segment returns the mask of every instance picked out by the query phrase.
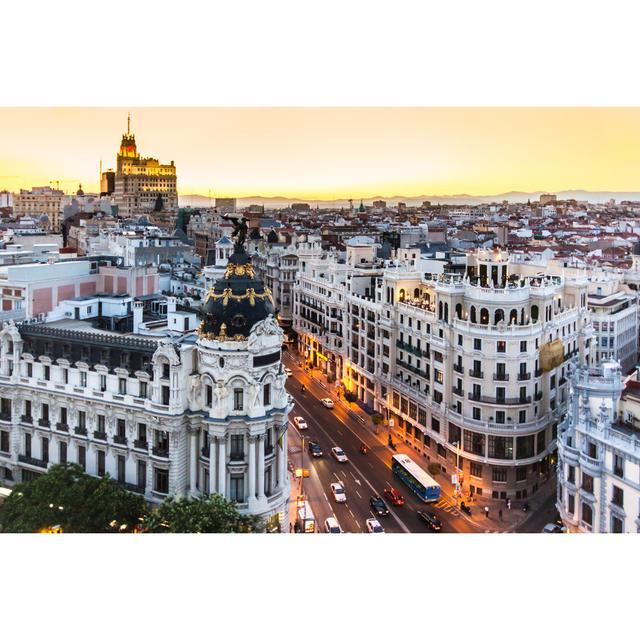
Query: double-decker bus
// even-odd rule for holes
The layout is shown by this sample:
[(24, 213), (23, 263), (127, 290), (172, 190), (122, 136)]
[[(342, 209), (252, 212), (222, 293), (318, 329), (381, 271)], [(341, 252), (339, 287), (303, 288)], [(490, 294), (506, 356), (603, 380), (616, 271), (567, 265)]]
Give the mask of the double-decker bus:
[(425, 502), (434, 502), (440, 500), (441, 489), (439, 484), (423, 469), (409, 457), (403, 454), (392, 455), (392, 471), (397, 476), (417, 495)]

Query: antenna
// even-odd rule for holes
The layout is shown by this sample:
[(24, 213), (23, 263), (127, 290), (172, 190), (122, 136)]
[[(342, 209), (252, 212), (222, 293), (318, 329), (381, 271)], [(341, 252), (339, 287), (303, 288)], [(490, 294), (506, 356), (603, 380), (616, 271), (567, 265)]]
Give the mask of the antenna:
[(128, 112), (127, 123), (127, 135), (130, 135), (130, 112)]

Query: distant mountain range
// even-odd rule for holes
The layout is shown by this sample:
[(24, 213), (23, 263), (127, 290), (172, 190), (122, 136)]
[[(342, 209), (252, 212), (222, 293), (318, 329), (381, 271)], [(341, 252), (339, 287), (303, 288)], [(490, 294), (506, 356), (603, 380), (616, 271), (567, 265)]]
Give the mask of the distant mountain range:
[[(403, 196), (399, 195), (389, 196), (375, 196), (363, 199), (365, 203), (370, 205), (374, 200), (383, 200), (392, 206), (402, 201), (409, 206), (421, 205), (423, 201), (429, 201), (433, 204), (462, 205), (470, 205), (507, 202), (512, 203), (532, 201), (538, 201), (540, 196), (544, 193), (555, 193), (542, 191), (528, 192), (513, 191), (494, 195), (471, 195), (467, 194), (437, 195)], [(268, 208), (284, 208), (293, 203), (308, 203), (313, 207), (317, 205), (321, 208), (349, 208), (349, 199), (317, 200), (298, 199), (281, 196), (272, 197), (252, 196), (237, 199), (238, 206), (243, 207), (253, 204), (263, 205)], [(585, 190), (567, 190), (555, 192), (559, 200), (572, 199), (597, 203), (603, 203), (613, 198), (618, 202), (622, 200), (629, 200), (640, 201), (640, 192), (589, 191)], [(196, 194), (179, 195), (179, 206), (200, 206), (204, 207), (212, 205), (216, 199)], [(360, 199), (354, 198), (354, 206), (359, 205)]]

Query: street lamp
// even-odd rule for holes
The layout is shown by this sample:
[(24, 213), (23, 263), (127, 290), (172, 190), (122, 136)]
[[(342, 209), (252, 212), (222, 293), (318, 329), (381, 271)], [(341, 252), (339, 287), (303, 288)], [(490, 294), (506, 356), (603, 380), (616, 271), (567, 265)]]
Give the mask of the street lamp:
[(456, 448), (456, 488), (455, 492), (456, 502), (456, 507), (460, 506), (459, 505), (460, 493), (460, 480), (459, 473), (460, 475), (459, 462), (459, 451), (460, 451), (459, 447), (460, 443), (457, 441), (453, 443)]

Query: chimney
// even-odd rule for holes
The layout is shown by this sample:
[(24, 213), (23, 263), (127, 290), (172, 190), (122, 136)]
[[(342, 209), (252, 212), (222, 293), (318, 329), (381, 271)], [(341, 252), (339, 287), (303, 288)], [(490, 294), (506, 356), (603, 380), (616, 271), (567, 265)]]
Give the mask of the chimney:
[(176, 311), (176, 307), (177, 301), (175, 297), (171, 296), (167, 298), (167, 314), (171, 313)]
[(143, 309), (144, 305), (143, 302), (135, 301), (133, 305), (133, 333), (138, 333), (140, 326), (143, 321)]

